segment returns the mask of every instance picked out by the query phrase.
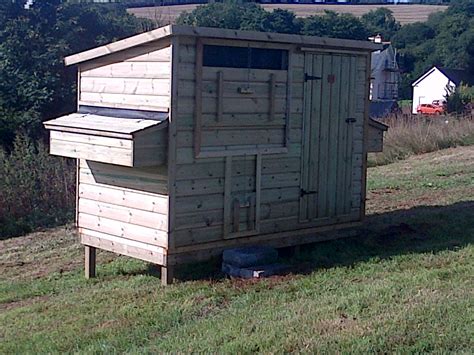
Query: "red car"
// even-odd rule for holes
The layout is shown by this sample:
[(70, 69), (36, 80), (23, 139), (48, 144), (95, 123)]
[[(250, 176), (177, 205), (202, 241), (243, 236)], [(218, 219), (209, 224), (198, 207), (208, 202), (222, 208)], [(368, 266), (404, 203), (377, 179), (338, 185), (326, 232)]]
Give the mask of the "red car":
[(419, 114), (432, 115), (439, 115), (445, 112), (444, 107), (440, 105), (428, 104), (419, 104), (417, 108), (417, 113)]

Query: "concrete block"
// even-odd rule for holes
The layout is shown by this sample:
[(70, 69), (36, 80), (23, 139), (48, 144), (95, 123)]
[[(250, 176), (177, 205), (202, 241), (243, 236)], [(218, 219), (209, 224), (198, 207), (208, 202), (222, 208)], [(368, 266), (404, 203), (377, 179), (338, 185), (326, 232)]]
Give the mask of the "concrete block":
[(225, 250), (223, 253), (223, 263), (230, 264), (242, 268), (259, 265), (265, 265), (275, 263), (278, 258), (278, 251), (274, 248), (262, 246), (251, 246), (249, 247), (244, 247)]
[(268, 277), (276, 275), (280, 275), (288, 271), (288, 266), (283, 264), (279, 264), (277, 263), (265, 265), (255, 266), (244, 268), (240, 268), (230, 264), (224, 263), (222, 265), (222, 271), (228, 275), (232, 277), (237, 277), (246, 279), (257, 278), (261, 278)]

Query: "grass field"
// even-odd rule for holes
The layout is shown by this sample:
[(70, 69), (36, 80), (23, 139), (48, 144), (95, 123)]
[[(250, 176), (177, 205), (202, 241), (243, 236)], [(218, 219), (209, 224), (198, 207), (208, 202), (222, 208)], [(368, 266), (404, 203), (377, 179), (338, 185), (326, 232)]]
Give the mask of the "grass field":
[[(421, 5), (417, 4), (409, 5), (339, 5), (317, 4), (264, 4), (262, 5), (266, 10), (271, 11), (276, 8), (280, 8), (292, 11), (299, 17), (304, 17), (321, 14), (326, 10), (331, 10), (340, 13), (350, 13), (359, 17), (372, 10), (382, 7), (388, 8), (393, 12), (394, 16), (402, 25), (409, 23), (426, 21), (431, 13), (443, 11), (448, 7), (443, 5)], [(139, 17), (143, 17), (159, 21), (161, 25), (172, 23), (184, 10), (189, 12), (200, 5), (192, 4), (179, 5), (155, 7), (130, 8), (128, 11)]]
[(448, 149), (414, 157), (392, 164), (368, 169), (368, 219), (358, 237), (306, 246), (298, 258), (286, 258), (293, 271), (290, 275), (259, 281), (227, 280), (216, 270), (218, 262), (194, 265), (179, 270), (177, 284), (162, 288), (155, 272), (145, 263), (103, 252), (98, 255), (98, 280), (85, 280), (82, 276), (82, 251), (70, 226), (40, 232), (0, 241), (0, 353), (119, 352), (144, 353), (167, 352), (315, 352), (396, 353), (447, 352), (471, 353), (474, 345), (474, 146)]

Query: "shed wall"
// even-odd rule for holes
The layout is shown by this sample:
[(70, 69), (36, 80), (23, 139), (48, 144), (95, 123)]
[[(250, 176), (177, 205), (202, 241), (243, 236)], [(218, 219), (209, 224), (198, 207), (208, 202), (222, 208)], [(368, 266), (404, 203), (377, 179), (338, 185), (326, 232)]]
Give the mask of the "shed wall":
[(89, 245), (154, 262), (163, 265), (163, 257), (168, 244), (168, 204), (166, 167), (142, 168), (131, 168), (82, 160), (79, 159), (78, 184), (77, 222), (83, 243)]
[[(255, 234), (265, 234), (359, 220), (362, 199), (363, 133), (365, 119), (366, 99), (368, 94), (367, 79), (367, 55), (357, 55), (356, 111), (357, 121), (353, 134), (351, 197), (351, 215), (346, 221), (339, 218), (325, 218), (308, 222), (300, 222), (299, 209), (301, 188), (302, 138), (304, 95), (304, 53), (293, 47), (289, 67), (291, 81), (288, 136), (287, 152), (279, 154), (261, 154), (260, 172), (256, 171), (258, 155), (253, 153), (232, 156), (231, 158), (220, 157), (204, 158), (196, 157), (194, 134), (195, 123), (196, 43), (195, 38), (180, 38), (176, 76), (177, 96), (173, 105), (177, 105), (175, 121), (177, 133), (174, 207), (170, 214), (174, 228), (170, 232), (170, 240), (175, 248), (223, 240), (225, 236), (225, 223), (227, 213), (225, 205), (230, 203), (226, 196), (239, 192), (239, 196), (259, 196), (260, 200), (259, 212), (259, 228)], [(241, 127), (239, 132), (243, 132), (250, 119), (258, 121), (265, 112), (252, 115), (246, 103), (233, 105), (233, 117), (235, 124)], [(242, 82), (248, 81), (248, 74), (243, 77), (237, 77), (239, 71), (235, 71), (236, 76), (226, 83), (227, 90), (232, 91)], [(235, 218), (248, 224), (249, 211), (245, 208), (240, 210), (240, 218), (232, 214), (231, 219)], [(213, 84), (209, 82), (210, 91), (202, 93), (204, 98), (213, 95)], [(276, 119), (275, 123), (284, 127), (284, 110), (283, 114)], [(203, 116), (203, 122), (215, 122), (215, 116)], [(218, 137), (220, 142), (232, 142), (232, 133), (227, 138)], [(261, 183), (261, 192), (256, 191), (257, 178)], [(252, 139), (254, 133), (250, 128), (246, 139)], [(263, 73), (262, 87), (269, 73)], [(232, 176), (231, 183), (226, 183), (226, 176)], [(209, 102), (208, 107), (217, 107), (214, 102)], [(260, 131), (256, 138), (260, 139), (262, 135)], [(254, 77), (260, 75), (257, 70)]]
[(171, 48), (167, 39), (156, 43), (153, 47), (149, 45), (133, 48), (124, 52), (113, 55), (109, 58), (86, 63), (80, 66), (79, 105), (85, 105), (131, 109), (169, 111), (170, 103), (171, 55)]

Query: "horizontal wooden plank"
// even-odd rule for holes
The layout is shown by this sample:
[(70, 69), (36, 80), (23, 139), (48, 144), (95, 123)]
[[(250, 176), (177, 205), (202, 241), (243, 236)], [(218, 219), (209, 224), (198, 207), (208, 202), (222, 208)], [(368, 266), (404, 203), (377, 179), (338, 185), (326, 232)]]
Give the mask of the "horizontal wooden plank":
[(81, 71), (81, 77), (119, 78), (144, 78), (167, 79), (171, 77), (171, 62), (118, 62), (87, 70)]
[[(251, 129), (260, 126), (271, 128), (277, 126), (284, 126), (286, 123), (286, 113), (282, 113), (275, 115), (274, 120), (270, 123), (268, 113), (247, 113), (223, 114), (219, 122), (217, 118), (217, 112), (209, 114), (202, 114), (202, 127), (210, 127), (214, 128), (225, 127), (238, 127)], [(178, 115), (177, 122), (178, 129), (194, 130), (194, 118), (192, 113), (183, 114), (182, 113)]]
[(81, 100), (77, 102), (81, 106), (91, 106), (109, 108), (124, 109), (141, 110), (145, 110), (161, 112), (169, 112), (170, 108), (169, 105), (163, 106), (138, 105), (137, 104), (115, 103), (105, 103), (90, 101)]
[[(224, 179), (220, 178), (204, 179), (180, 181), (176, 181), (176, 196), (187, 196), (204, 194), (223, 193), (224, 191)], [(267, 189), (283, 187), (290, 187), (299, 186), (300, 182), (300, 172), (289, 172), (291, 173), (268, 174), (262, 175), (262, 189)], [(255, 188), (255, 178), (248, 176), (241, 176), (232, 178), (232, 191), (243, 191)]]
[[(268, 114), (269, 110), (270, 100), (265, 98), (254, 99), (238, 98), (228, 98), (224, 100), (223, 106), (224, 108), (223, 114)], [(194, 98), (184, 97), (179, 97), (177, 102), (178, 110), (178, 114), (193, 114), (195, 101)], [(203, 98), (202, 103), (202, 114), (211, 114), (217, 112), (217, 100), (212, 98)], [(275, 114), (286, 114), (286, 106), (287, 102), (286, 99), (275, 99)], [(302, 100), (297, 100), (291, 104), (291, 113), (302, 113)]]
[[(207, 129), (202, 129), (201, 143), (202, 147), (213, 147), (237, 145), (241, 146), (246, 145), (271, 144), (284, 146), (285, 140), (285, 131), (284, 126), (280, 128), (266, 129), (257, 129), (257, 128), (249, 130), (229, 129), (215, 129), (211, 130)], [(177, 147), (192, 147), (194, 136), (192, 132), (187, 132), (179, 131), (177, 135)]]
[(133, 94), (107, 93), (101, 93), (81, 91), (79, 99), (80, 104), (85, 104), (90, 105), (99, 104), (103, 106), (108, 106), (129, 108), (132, 107), (141, 108), (146, 107), (149, 109), (159, 109), (163, 107), (169, 107), (170, 103), (170, 96), (165, 93), (162, 96)]
[[(348, 215), (332, 218), (323, 218), (314, 220), (310, 222), (301, 223), (296, 209), (294, 216), (281, 218), (262, 220), (260, 224), (260, 234), (275, 233), (287, 231), (297, 231), (298, 229), (318, 227), (334, 225), (345, 223), (359, 221), (360, 215), (355, 210)], [(191, 228), (174, 231), (173, 236), (176, 247), (179, 247), (189, 245), (197, 245), (201, 243), (205, 243), (223, 240), (222, 226), (213, 226), (215, 227)]]
[(79, 173), (80, 182), (91, 184), (100, 184), (121, 187), (154, 193), (163, 194), (167, 194), (167, 177), (163, 172), (164, 167), (143, 169), (135, 168), (130, 168), (115, 166), (108, 164), (103, 164), (90, 161), (84, 162), (82, 160)]
[(130, 78), (111, 78), (89, 77), (81, 77), (80, 89), (82, 93), (101, 93), (118, 94), (149, 95), (169, 97), (170, 93), (170, 79)]
[(85, 245), (91, 246), (119, 254), (128, 256), (160, 265), (166, 265), (166, 249), (151, 244), (134, 241), (83, 228), (79, 228), (79, 232), (81, 237), (81, 243)]
[[(226, 80), (230, 81), (253, 82), (268, 82), (270, 79), (270, 74), (275, 73), (275, 78), (277, 83), (287, 83), (287, 71), (281, 70), (252, 69), (240, 68), (233, 68), (203, 67), (203, 80), (215, 80), (217, 76), (217, 71), (222, 71)], [(195, 65), (192, 63), (179, 63), (179, 79), (191, 80), (195, 80)]]
[[(184, 180), (206, 178), (223, 178), (225, 166), (223, 161), (209, 163), (205, 162), (193, 164), (179, 165), (176, 168), (176, 180)], [(300, 172), (300, 158), (288, 158), (270, 159), (265, 156), (262, 159), (262, 174), (269, 174), (283, 172)], [(246, 160), (240, 160), (234, 159), (232, 163), (232, 176), (238, 176), (255, 175), (255, 162), (254, 157), (250, 157)]]
[(168, 244), (168, 233), (160, 230), (118, 221), (102, 217), (100, 217), (84, 213), (78, 213), (78, 227), (93, 230), (95, 231), (145, 243), (155, 245), (166, 248)]
[(86, 143), (75, 142), (59, 140), (51, 137), (50, 140), (50, 154), (73, 158), (85, 159), (112, 164), (127, 166), (133, 166), (132, 150), (124, 148), (111, 147)]
[(146, 227), (158, 229), (164, 231), (168, 231), (168, 215), (145, 211), (140, 209), (136, 209), (117, 205), (110, 203), (100, 202), (80, 197), (78, 205), (78, 212), (111, 219), (123, 222)]
[[(197, 161), (201, 161), (203, 160), (200, 158), (197, 160), (194, 155), (194, 149), (189, 147), (183, 148), (177, 148), (177, 164), (191, 164)], [(289, 145), (288, 152), (279, 154), (269, 154), (268, 157), (274, 156), (277, 157), (299, 157), (301, 153), (301, 145), (296, 143)], [(223, 158), (206, 158), (207, 162), (219, 161)]]
[[(222, 208), (224, 201), (223, 194), (205, 194), (207, 195), (185, 196), (176, 198), (175, 210), (176, 214), (188, 213), (192, 213), (201, 211), (214, 210)], [(300, 194), (300, 187), (291, 187), (289, 188), (283, 188), (265, 189), (261, 191), (261, 199), (262, 203), (269, 203), (283, 201), (298, 201)]]
[(66, 132), (52, 130), (50, 132), (50, 136), (52, 139), (71, 142), (84, 143), (98, 146), (113, 147), (127, 149), (132, 149), (133, 145), (133, 141), (130, 139), (125, 139), (115, 138), (100, 136), (89, 134)]
[[(175, 230), (181, 230), (191, 228), (198, 228), (219, 226), (223, 225), (223, 209), (216, 209), (218, 210), (196, 212), (176, 215)], [(291, 216), (298, 212), (299, 204), (298, 199), (293, 201), (288, 201), (268, 203), (262, 203), (261, 208), (261, 220), (274, 219)], [(242, 208), (240, 211), (240, 221), (246, 221), (249, 213), (248, 209)], [(245, 228), (245, 223), (243, 227)]]
[(79, 184), (78, 195), (81, 200), (82, 198), (96, 201), (103, 202), (125, 207), (157, 213), (164, 215), (168, 213), (168, 208), (169, 204), (167, 195), (152, 194), (138, 190), (127, 189), (115, 186), (109, 186), (94, 184), (87, 184), (82, 181)]
[[(228, 98), (262, 98), (269, 97), (270, 93), (270, 85), (266, 82), (248, 82), (247, 80), (238, 82), (226, 80), (224, 75), (223, 90), (223, 97)], [(195, 93), (194, 85), (194, 81), (179, 80), (178, 85), (178, 95), (184, 97), (194, 97)], [(217, 97), (217, 74), (216, 79), (212, 80), (203, 81), (202, 86), (202, 97)], [(287, 94), (287, 87), (286, 83), (277, 83), (275, 86), (275, 98), (286, 98)]]

